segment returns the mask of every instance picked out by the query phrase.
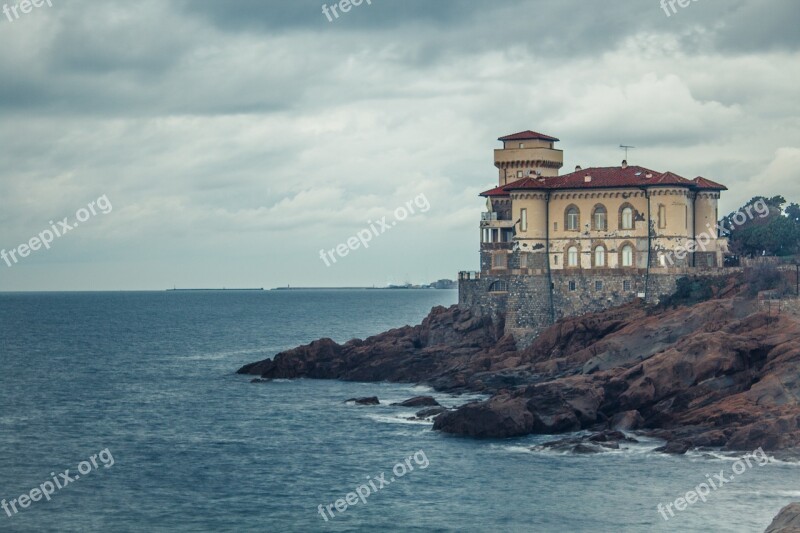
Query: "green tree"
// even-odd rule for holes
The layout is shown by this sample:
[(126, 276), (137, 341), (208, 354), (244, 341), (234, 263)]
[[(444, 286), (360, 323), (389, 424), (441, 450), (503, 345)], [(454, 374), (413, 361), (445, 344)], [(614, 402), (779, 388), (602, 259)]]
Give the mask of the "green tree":
[[(761, 255), (765, 253), (769, 255), (786, 256), (800, 253), (800, 205), (793, 203), (783, 210), (786, 201), (783, 196), (776, 196), (769, 198), (759, 196), (753, 198), (738, 211), (730, 214), (722, 220), (722, 224), (729, 232), (731, 251), (741, 255)], [(769, 214), (765, 217), (756, 217), (749, 219), (742, 225), (738, 225), (733, 221), (738, 212), (747, 212), (747, 208), (753, 205), (762, 200), (769, 208)]]
[(795, 223), (800, 224), (800, 206), (796, 203), (792, 203), (787, 207), (785, 211), (787, 217)]

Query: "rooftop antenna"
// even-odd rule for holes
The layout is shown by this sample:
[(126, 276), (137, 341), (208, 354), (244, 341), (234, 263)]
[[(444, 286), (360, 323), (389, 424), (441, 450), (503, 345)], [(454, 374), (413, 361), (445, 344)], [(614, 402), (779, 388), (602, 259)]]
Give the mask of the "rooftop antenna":
[(628, 158), (628, 151), (629, 149), (633, 149), (637, 148), (635, 146), (623, 145), (622, 144), (618, 147), (625, 150), (625, 159), (627, 162)]

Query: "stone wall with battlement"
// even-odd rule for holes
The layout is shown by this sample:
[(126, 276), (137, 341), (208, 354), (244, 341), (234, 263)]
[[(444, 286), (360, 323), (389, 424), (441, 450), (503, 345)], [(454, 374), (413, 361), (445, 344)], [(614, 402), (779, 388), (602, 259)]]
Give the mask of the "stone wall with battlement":
[(600, 311), (639, 299), (654, 303), (674, 293), (679, 279), (691, 275), (727, 275), (741, 269), (697, 268), (659, 268), (650, 270), (649, 277), (646, 269), (601, 269), (547, 272), (542, 270), (534, 271), (509, 270), (505, 272), (475, 273), (461, 273), (459, 277), (459, 304), (482, 314), (488, 314), (498, 323), (503, 324), (505, 332), (514, 336), (520, 348), (526, 346), (542, 331), (558, 319)]

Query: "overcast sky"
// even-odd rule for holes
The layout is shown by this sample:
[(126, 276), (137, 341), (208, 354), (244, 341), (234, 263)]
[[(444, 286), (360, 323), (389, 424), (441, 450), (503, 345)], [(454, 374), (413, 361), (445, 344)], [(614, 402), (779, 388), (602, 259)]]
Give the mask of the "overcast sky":
[[(208, 287), (341, 286), (431, 281), (478, 268), (478, 220), (484, 205), (477, 194), (498, 182), (491, 155), (499, 136), (530, 128), (560, 138), (568, 168), (618, 165), (623, 157), (619, 143), (637, 146), (629, 158), (632, 163), (693, 178), (700, 175), (729, 185), (720, 212), (729, 212), (754, 195), (781, 195), (800, 201), (800, 3), (796, 0), (698, 0), (668, 17), (656, 0), (371, 0), (329, 23), (319, 0), (55, 0), (15, 19), (0, 17), (0, 248), (10, 250), (105, 194), (113, 206), (10, 267), (0, 261), (0, 290), (94, 290)], [(421, 194), (431, 209), (413, 215), (329, 267), (320, 259), (319, 249), (330, 249)]]

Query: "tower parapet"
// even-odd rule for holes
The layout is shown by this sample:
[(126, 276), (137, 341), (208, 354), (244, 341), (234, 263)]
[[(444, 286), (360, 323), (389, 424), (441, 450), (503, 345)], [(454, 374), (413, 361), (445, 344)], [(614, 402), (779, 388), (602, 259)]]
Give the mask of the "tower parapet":
[(499, 172), (499, 185), (503, 186), (528, 176), (531, 172), (538, 173), (542, 176), (547, 177), (558, 176), (559, 169), (563, 166), (563, 151), (554, 148), (554, 143), (559, 142), (557, 138), (528, 130), (497, 139), (503, 143), (503, 148), (494, 150), (494, 163)]

